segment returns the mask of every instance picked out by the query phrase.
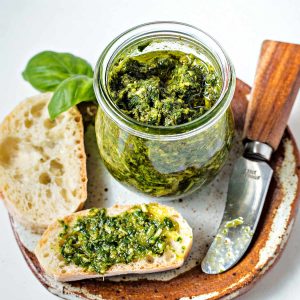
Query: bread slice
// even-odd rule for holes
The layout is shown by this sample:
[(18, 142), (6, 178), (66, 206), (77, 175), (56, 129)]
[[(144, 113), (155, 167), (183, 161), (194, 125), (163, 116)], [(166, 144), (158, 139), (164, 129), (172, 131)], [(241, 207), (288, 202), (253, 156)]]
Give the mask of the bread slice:
[[(137, 261), (126, 264), (117, 264), (112, 266), (107, 272), (103, 274), (87, 271), (80, 267), (73, 264), (66, 264), (64, 259), (60, 253), (59, 240), (59, 233), (62, 232), (62, 226), (60, 221), (55, 222), (49, 226), (38, 243), (35, 250), (35, 254), (43, 270), (49, 275), (60, 281), (69, 281), (126, 274), (160, 272), (180, 267), (184, 262), (190, 251), (192, 244), (193, 237), (192, 230), (188, 224), (178, 212), (173, 208), (155, 203), (151, 203), (152, 207), (154, 206), (157, 213), (163, 212), (164, 216), (167, 216), (173, 220), (178, 222), (179, 226), (179, 234), (183, 240), (180, 241), (176, 240), (172, 240), (171, 245), (175, 252), (167, 249), (162, 256), (153, 256), (144, 258)], [(115, 205), (106, 211), (109, 216), (117, 215), (133, 207), (133, 205)], [(88, 214), (90, 210), (86, 210), (67, 216), (62, 220), (68, 225), (73, 225), (79, 216), (84, 216)]]
[(27, 99), (16, 107), (4, 120), (0, 127), (0, 190), (7, 208), (14, 218), (26, 227), (37, 233), (41, 233), (55, 220), (78, 210), (82, 208), (87, 196), (86, 156), (84, 151), (82, 118), (80, 112), (75, 107), (62, 114), (53, 122), (49, 120), (47, 105), (51, 97), (51, 93), (45, 93)]

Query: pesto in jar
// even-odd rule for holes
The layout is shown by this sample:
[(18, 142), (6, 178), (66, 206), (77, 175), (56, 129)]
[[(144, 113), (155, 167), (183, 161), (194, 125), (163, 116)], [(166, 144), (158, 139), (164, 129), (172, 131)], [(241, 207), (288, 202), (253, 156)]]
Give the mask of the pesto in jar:
[[(129, 188), (147, 195), (167, 199), (175, 199), (192, 192), (212, 180), (217, 174), (225, 163), (229, 153), (234, 133), (233, 115), (229, 106), (213, 123), (214, 114), (205, 114), (213, 111), (220, 96), (223, 86), (222, 74), (215, 61), (209, 57), (202, 59), (193, 54), (170, 50), (159, 50), (131, 56), (125, 51), (114, 59), (107, 70), (106, 84), (110, 96), (109, 100), (113, 105), (109, 107), (103, 102), (104, 106), (109, 110), (115, 110), (128, 116), (125, 123), (123, 116), (117, 115), (118, 121), (112, 119), (100, 104), (96, 118), (95, 128), (100, 154), (105, 165), (114, 178)], [(127, 123), (131, 128), (144, 134), (139, 135), (128, 131), (120, 124)], [(202, 130), (197, 129), (205, 122), (211, 123)], [(165, 139), (164, 132), (173, 137)], [(227, 94), (221, 101), (227, 100)]]
[(136, 205), (129, 210), (117, 215), (111, 216), (108, 215), (106, 209), (91, 209), (88, 215), (84, 216), (78, 218), (73, 225), (66, 224), (62, 221), (62, 230), (59, 237), (59, 242), (60, 252), (67, 264), (73, 263), (89, 271), (103, 274), (111, 267), (116, 264), (127, 264), (138, 259), (162, 255), (167, 251), (172, 251), (179, 255), (171, 246), (171, 240), (179, 242), (183, 240), (179, 233), (179, 226), (177, 222), (168, 217), (161, 207), (154, 203), (148, 204)]
[(117, 124), (106, 115), (99, 106), (98, 112), (96, 117), (95, 128), (99, 150), (103, 161), (105, 165), (113, 177), (130, 189), (155, 197), (162, 197), (172, 199), (193, 191), (212, 180), (223, 166), (227, 159), (231, 147), (234, 131), (234, 124), (231, 110), (230, 109), (212, 126), (205, 131), (190, 137), (172, 141), (165, 141), (145, 139), (128, 133), (120, 128)]
[(179, 51), (154, 51), (147, 53), (122, 59), (118, 63), (113, 65), (109, 73), (108, 80), (108, 85), (111, 96), (114, 102), (122, 112), (138, 121), (151, 125), (160, 126), (171, 126), (178, 125), (189, 122), (201, 116), (212, 107), (220, 96), (222, 85), (221, 78), (213, 66), (190, 53), (190, 54)]

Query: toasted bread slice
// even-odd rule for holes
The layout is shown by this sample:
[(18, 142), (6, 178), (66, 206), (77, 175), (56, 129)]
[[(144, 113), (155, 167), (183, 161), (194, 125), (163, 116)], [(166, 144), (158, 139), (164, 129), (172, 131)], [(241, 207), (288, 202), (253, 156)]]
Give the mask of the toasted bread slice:
[[(169, 242), (174, 251), (166, 250), (162, 256), (151, 255), (134, 262), (126, 264), (116, 264), (112, 266), (103, 274), (88, 271), (81, 267), (74, 264), (67, 264), (61, 254), (59, 245), (60, 239), (59, 235), (62, 231), (61, 220), (55, 222), (49, 226), (36, 246), (35, 253), (41, 266), (46, 273), (59, 281), (72, 281), (93, 278), (119, 275), (123, 274), (146, 273), (160, 272), (180, 267), (184, 262), (190, 251), (192, 244), (193, 237), (192, 230), (188, 224), (178, 212), (173, 208), (155, 203), (151, 203), (153, 213), (153, 206), (158, 215), (163, 212), (163, 214), (178, 223), (178, 233), (182, 239), (179, 240), (175, 239)], [(134, 205), (115, 205), (107, 210), (107, 214), (111, 216), (120, 214), (132, 208)], [(66, 225), (71, 226), (75, 223), (78, 217), (86, 216), (90, 210), (86, 210), (67, 216), (63, 220)]]
[(56, 219), (81, 209), (86, 199), (87, 194), (86, 157), (84, 149), (82, 117), (77, 108), (73, 108), (59, 116), (54, 122), (50, 121), (48, 113), (47, 105), (51, 97), (51, 93), (45, 93), (27, 99), (16, 107), (4, 120), (0, 127), (0, 190), (10, 214), (19, 222), (32, 231), (41, 233)]

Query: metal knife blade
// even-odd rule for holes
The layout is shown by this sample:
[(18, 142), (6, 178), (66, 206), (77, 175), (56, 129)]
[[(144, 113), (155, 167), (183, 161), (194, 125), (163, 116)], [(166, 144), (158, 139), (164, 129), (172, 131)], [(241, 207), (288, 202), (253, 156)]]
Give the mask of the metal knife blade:
[(259, 219), (264, 203), (269, 186), (272, 177), (273, 171), (269, 165), (264, 161), (257, 160), (241, 157), (236, 162), (229, 182), (227, 200), (224, 214), (218, 232), (205, 257), (201, 265), (204, 272), (210, 274), (217, 274), (225, 271), (235, 265), (244, 254), (248, 247), (251, 241)]

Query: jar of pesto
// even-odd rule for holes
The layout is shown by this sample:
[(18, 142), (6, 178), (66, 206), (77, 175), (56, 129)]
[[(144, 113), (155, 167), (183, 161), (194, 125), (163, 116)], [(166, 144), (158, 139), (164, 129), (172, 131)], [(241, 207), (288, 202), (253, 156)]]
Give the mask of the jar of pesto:
[(141, 25), (129, 30), (116, 38), (106, 47), (99, 59), (95, 70), (94, 87), (99, 106), (95, 126), (98, 145), (103, 162), (113, 177), (127, 187), (150, 196), (166, 199), (176, 199), (194, 191), (213, 179), (225, 163), (231, 146), (234, 132), (234, 123), (230, 106), (235, 87), (235, 76), (234, 69), (229, 59), (217, 42), (204, 32), (190, 25), (172, 22), (156, 22)]

